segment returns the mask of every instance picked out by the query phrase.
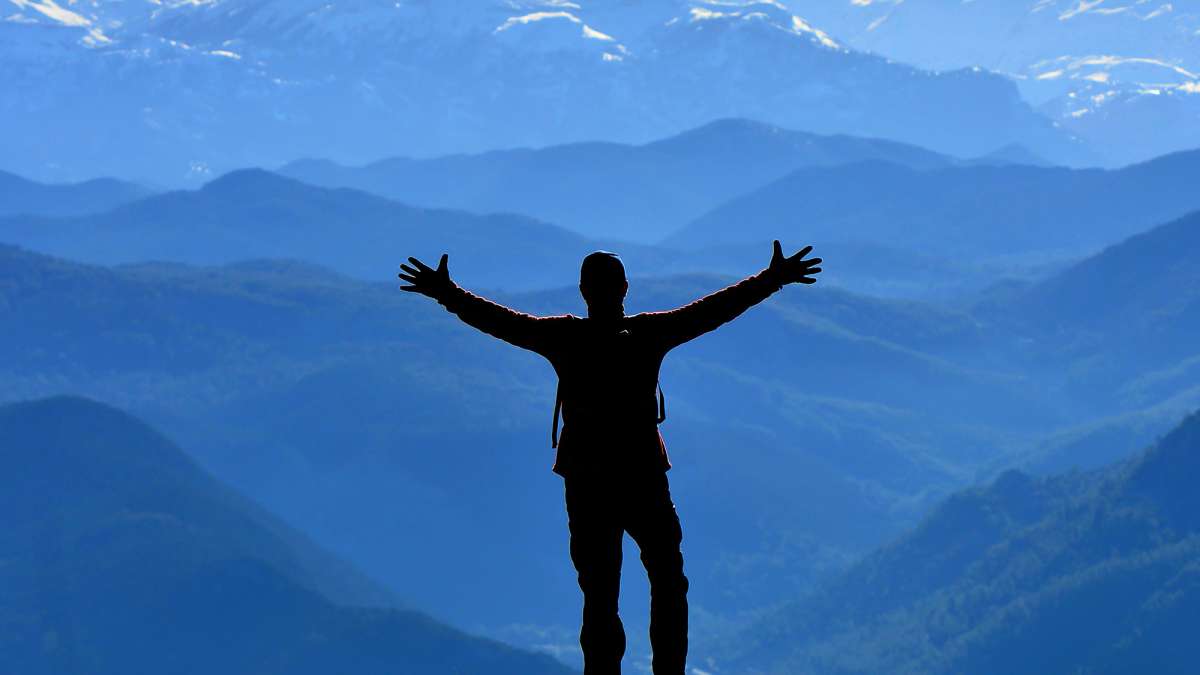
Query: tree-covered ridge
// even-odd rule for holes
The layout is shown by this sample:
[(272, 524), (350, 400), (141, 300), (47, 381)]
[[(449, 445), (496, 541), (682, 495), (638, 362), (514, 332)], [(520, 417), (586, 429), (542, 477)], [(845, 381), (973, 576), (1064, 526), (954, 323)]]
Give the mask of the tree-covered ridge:
[(866, 559), (837, 581), (761, 622), (727, 654), (733, 672), (892, 673), (1134, 672), (1191, 673), (1200, 651), (1190, 636), (1200, 613), (1200, 502), (1193, 484), (1200, 466), (1200, 413), (1195, 413), (1149, 449), (1122, 463), (1103, 470), (1037, 479), (1012, 471), (988, 486), (955, 495), (938, 508), (914, 531)]
[(387, 591), (206, 474), (169, 441), (143, 423), (113, 408), (81, 398), (60, 397), (0, 406), (0, 506), (6, 517), (0, 544), (0, 661), (8, 672), (36, 675), (155, 673), (325, 673), (349, 670), (362, 673), (430, 673), (492, 672), (517, 674), (570, 672), (553, 660), (463, 634), (416, 612), (396, 608)]

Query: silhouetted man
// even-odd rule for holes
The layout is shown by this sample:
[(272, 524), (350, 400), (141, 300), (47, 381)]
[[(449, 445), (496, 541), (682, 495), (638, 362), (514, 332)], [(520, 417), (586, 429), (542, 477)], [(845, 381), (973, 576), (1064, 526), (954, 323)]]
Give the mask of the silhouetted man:
[[(789, 283), (814, 283), (821, 258), (805, 260), (811, 246), (787, 258), (776, 240), (768, 268), (735, 284), (675, 310), (625, 316), (623, 303), (628, 287), (624, 267), (616, 255), (599, 251), (586, 256), (581, 267), (579, 288), (587, 306), (587, 319), (570, 315), (536, 317), (501, 306), (458, 287), (449, 277), (446, 254), (435, 270), (411, 256), (399, 277), (410, 284), (401, 289), (430, 296), (474, 328), (548, 358), (559, 378), (551, 445), (558, 449), (553, 470), (564, 477), (572, 559), (584, 597), (583, 622), (580, 638), (587, 675), (619, 674), (626, 640), (618, 610), (623, 535), (627, 532), (638, 545), (651, 587), (650, 635), (655, 675), (683, 675), (687, 649), (687, 582), (680, 549), (682, 534), (665, 475), (670, 466), (658, 425), (665, 419), (665, 407), (658, 381), (659, 366), (668, 351), (731, 320)], [(557, 436), (560, 410), (563, 422), (561, 439)]]

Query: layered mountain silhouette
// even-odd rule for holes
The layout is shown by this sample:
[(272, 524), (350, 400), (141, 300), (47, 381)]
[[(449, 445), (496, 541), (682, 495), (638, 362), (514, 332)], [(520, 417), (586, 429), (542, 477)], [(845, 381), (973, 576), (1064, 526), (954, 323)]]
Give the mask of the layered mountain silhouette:
[[(521, 215), (477, 216), (458, 211), (415, 208), (355, 190), (318, 188), (262, 170), (248, 169), (230, 173), (196, 190), (164, 193), (99, 214), (58, 219), (17, 216), (0, 221), (0, 241), (89, 262), (112, 264), (156, 260), (203, 264), (218, 264), (256, 258), (290, 258), (310, 261), (359, 278), (382, 281), (394, 278), (401, 255), (433, 256), (448, 250), (471, 284), (524, 289), (554, 285), (576, 276), (579, 258), (606, 244)], [(652, 269), (671, 254), (633, 245), (622, 245), (623, 253), (632, 264)], [(507, 250), (520, 251), (527, 261), (517, 274), (495, 275), (498, 241)]]
[(802, 167), (833, 166), (871, 160), (885, 161), (917, 169), (939, 168), (952, 165), (956, 160), (915, 146), (883, 140), (802, 133), (744, 119), (727, 119), (647, 144), (585, 143), (424, 159), (393, 158), (351, 169), (327, 160), (310, 160), (286, 164), (279, 173), (316, 185), (355, 188), (418, 206), (469, 210), (478, 213), (513, 212), (534, 216), (597, 239), (612, 238), (651, 243), (727, 201), (749, 192)]
[[(345, 181), (364, 189), (446, 204), (454, 209), (413, 207), (356, 189), (317, 187), (262, 170), (238, 170), (195, 190), (159, 194), (100, 213), (64, 218), (25, 215), (0, 218), (0, 240), (48, 253), (106, 264), (153, 260), (218, 264), (258, 257), (306, 259), (359, 278), (381, 280), (394, 274), (396, 249), (431, 257), (447, 249), (472, 285), (522, 290), (551, 287), (575, 276), (576, 259), (596, 248), (618, 250), (635, 271), (740, 273), (761, 264), (762, 251), (776, 235), (814, 243), (840, 264), (832, 268), (828, 282), (862, 292), (925, 299), (963, 296), (1010, 276), (1038, 279), (1109, 244), (1200, 207), (1187, 180), (1198, 164), (1197, 153), (1180, 153), (1116, 171), (1075, 170), (983, 160), (963, 164), (910, 146), (848, 137), (815, 137), (732, 119), (645, 146), (592, 144), (429, 160), (398, 160), (360, 169), (338, 169), (322, 163), (295, 164), (286, 170), (333, 186)], [(654, 246), (616, 241), (617, 232), (644, 239), (700, 209), (685, 204), (719, 204)], [(496, 249), (520, 250), (528, 263), (505, 275), (492, 274)], [(561, 217), (584, 234), (523, 215), (487, 212), (493, 207)], [(703, 159), (724, 153), (752, 159), (762, 172), (734, 170), (741, 165)], [(793, 163), (819, 163), (771, 180)], [(615, 191), (622, 199), (587, 198)], [(854, 162), (870, 155), (887, 159)]]
[(114, 179), (95, 179), (73, 184), (47, 184), (29, 180), (12, 173), (0, 171), (0, 217), (24, 214), (40, 216), (72, 216), (105, 211), (150, 195), (152, 190), (141, 185)]
[(1191, 635), (1200, 612), (1200, 585), (1198, 576), (1200, 507), (1192, 481), (1200, 468), (1200, 414), (1193, 414), (1148, 450), (1104, 470), (1036, 479), (1018, 472), (1007, 473), (988, 486), (956, 494), (941, 505), (915, 530), (874, 554), (810, 598), (772, 614), (741, 636), (722, 667), (732, 672), (893, 673), (1131, 672), (1190, 673), (1200, 653)]
[(1080, 353), (1101, 345), (1110, 352), (1125, 351), (1136, 345), (1124, 367), (1130, 371), (1162, 367), (1197, 354), (1196, 335), (1200, 327), (1200, 260), (1200, 210), (1122, 241), (1023, 292), (1007, 306), (1010, 312), (1047, 339), (1067, 331), (1086, 336), (1090, 344), (1077, 342), (1070, 347)]
[[(558, 192), (578, 198), (612, 189), (641, 198), (600, 200), (597, 210), (619, 219), (582, 225), (596, 228), (593, 238), (519, 214), (471, 214), (463, 211), (413, 207), (353, 189), (316, 187), (263, 170), (240, 170), (213, 181), (200, 190), (163, 193), (106, 212), (68, 218), (14, 216), (0, 219), (0, 241), (85, 261), (108, 264), (158, 260), (203, 264), (218, 264), (258, 257), (306, 259), (362, 279), (391, 279), (397, 266), (394, 251), (433, 257), (448, 250), (467, 283), (478, 286), (525, 290), (559, 285), (577, 276), (577, 261), (590, 251), (602, 248), (620, 252), (634, 273), (668, 274), (701, 272), (736, 275), (763, 265), (763, 242), (686, 251), (612, 240), (604, 233), (637, 223), (669, 222), (671, 207), (695, 190), (692, 181), (678, 182), (667, 165), (692, 175), (718, 197), (731, 191), (712, 184), (733, 169), (706, 163), (686, 152), (673, 152), (670, 162), (627, 147), (647, 187), (632, 186), (620, 171), (610, 170), (594, 176), (583, 162), (555, 168), (539, 156), (530, 160), (556, 189), (527, 189), (522, 207), (529, 212), (568, 210)], [(823, 252), (844, 262), (829, 273), (829, 284), (890, 296), (926, 298), (985, 287), (1008, 272), (1006, 265), (980, 266), (935, 255), (921, 255), (904, 248), (861, 242), (839, 242), (823, 245)], [(765, 136), (761, 154), (792, 156), (790, 140), (777, 147), (769, 140), (778, 130), (733, 121), (729, 131), (711, 130), (720, 143), (733, 142), (744, 130), (751, 137)], [(450, 195), (447, 185), (477, 185), (493, 178), (480, 175), (474, 159), (463, 159), (464, 170), (429, 171), (444, 179), (428, 186), (433, 194)], [(939, 161), (937, 156), (907, 147), (865, 140), (824, 138), (816, 145), (855, 146), (912, 155), (912, 162)], [(503, 274), (496, 274), (496, 250), (520, 251), (526, 263)], [(808, 218), (802, 213), (789, 217), (787, 230), (800, 240), (808, 239)], [(477, 203), (464, 203), (459, 208), (482, 207)], [(660, 210), (654, 201), (661, 197), (666, 206)], [(572, 154), (567, 147), (548, 151)], [(765, 163), (778, 168), (782, 158)], [(609, 181), (590, 185), (590, 179)]]
[(0, 406), (0, 505), (7, 517), (0, 539), (0, 621), (0, 660), (10, 672), (55, 675), (74, 673), (326, 673), (347, 670), (364, 673), (570, 673), (553, 659), (467, 635), (410, 610), (349, 606), (390, 603), (390, 594), (205, 473), (165, 438), (141, 422), (113, 408), (82, 398), (61, 397)]
[(932, 255), (974, 259), (1050, 255), (1056, 252), (1088, 253), (1200, 208), (1200, 194), (1190, 187), (1200, 169), (1200, 151), (1173, 154), (1118, 170), (1080, 170), (1026, 166), (972, 166), (922, 171), (889, 163), (874, 162), (838, 167), (801, 169), (771, 184), (726, 203), (666, 238), (665, 244), (683, 248), (712, 247), (747, 241), (766, 242), (779, 235), (779, 223), (797, 222), (796, 229), (814, 243), (861, 241), (904, 248)]

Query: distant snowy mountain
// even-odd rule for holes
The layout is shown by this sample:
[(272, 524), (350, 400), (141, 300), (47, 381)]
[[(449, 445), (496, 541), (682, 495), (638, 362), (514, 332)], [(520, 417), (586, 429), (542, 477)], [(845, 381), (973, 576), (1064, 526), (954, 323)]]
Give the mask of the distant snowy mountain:
[(1021, 0), (958, 2), (939, 0), (790, 0), (789, 5), (829, 29), (852, 47), (927, 68), (941, 70), (976, 66), (1013, 76), (1026, 98), (1066, 129), (1089, 140), (1111, 163), (1141, 160), (1175, 150), (1200, 147), (1200, 0)]
[(3, 168), (41, 179), (63, 180), (103, 173), (175, 182), (239, 166), (280, 164), (307, 155), (357, 164), (390, 154), (427, 155), (600, 139), (640, 143), (725, 117), (748, 117), (803, 130), (897, 139), (952, 154), (975, 157), (1015, 143), (1053, 161), (1080, 161), (1088, 157), (1078, 144), (1023, 102), (1011, 82), (978, 69), (934, 74), (848, 49), (838, 39), (774, 0), (579, 0), (90, 0), (10, 0), (0, 23), (0, 119), (8, 131), (0, 142)]

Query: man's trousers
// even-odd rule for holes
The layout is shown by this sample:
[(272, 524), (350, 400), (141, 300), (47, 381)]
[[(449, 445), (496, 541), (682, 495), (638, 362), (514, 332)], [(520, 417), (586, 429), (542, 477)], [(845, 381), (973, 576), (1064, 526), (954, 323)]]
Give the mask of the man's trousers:
[(570, 532), (570, 552), (584, 597), (583, 621), (580, 637), (585, 663), (584, 675), (612, 675), (620, 673), (620, 663), (625, 650), (625, 635), (618, 611), (623, 536), (627, 531), (640, 548), (640, 556), (648, 575), (651, 590), (650, 639), (653, 651), (653, 672), (657, 675), (683, 675), (687, 651), (688, 609), (686, 597), (688, 582), (684, 574), (681, 550), (682, 530), (670, 495), (666, 472), (652, 471), (643, 474), (604, 480), (568, 476), (565, 482), (566, 502)]

